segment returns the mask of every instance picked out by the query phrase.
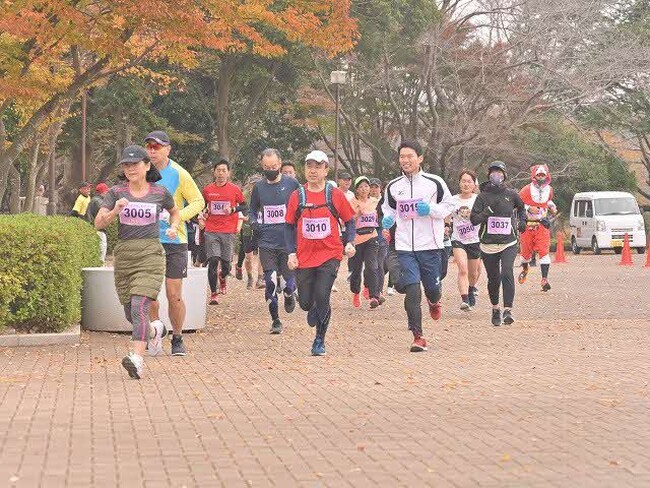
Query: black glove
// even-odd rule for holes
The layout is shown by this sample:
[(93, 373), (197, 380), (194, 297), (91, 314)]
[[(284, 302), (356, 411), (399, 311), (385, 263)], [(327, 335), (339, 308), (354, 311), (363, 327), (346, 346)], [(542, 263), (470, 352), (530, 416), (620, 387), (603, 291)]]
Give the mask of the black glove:
[(546, 217), (539, 220), (540, 224), (544, 226), (547, 229), (549, 229), (551, 225), (550, 220)]
[(518, 224), (518, 231), (521, 233), (525, 232), (527, 227), (527, 225), (525, 221), (519, 221)]

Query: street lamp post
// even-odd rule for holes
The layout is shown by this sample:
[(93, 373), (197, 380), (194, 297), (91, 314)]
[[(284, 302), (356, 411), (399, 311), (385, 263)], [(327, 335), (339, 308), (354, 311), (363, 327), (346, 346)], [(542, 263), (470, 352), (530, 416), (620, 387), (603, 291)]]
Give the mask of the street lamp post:
[(340, 95), (340, 86), (346, 83), (347, 71), (332, 71), (330, 77), (330, 82), (335, 85), (335, 126), (334, 149), (334, 176), (335, 180), (338, 180), (338, 149), (339, 127), (339, 117)]

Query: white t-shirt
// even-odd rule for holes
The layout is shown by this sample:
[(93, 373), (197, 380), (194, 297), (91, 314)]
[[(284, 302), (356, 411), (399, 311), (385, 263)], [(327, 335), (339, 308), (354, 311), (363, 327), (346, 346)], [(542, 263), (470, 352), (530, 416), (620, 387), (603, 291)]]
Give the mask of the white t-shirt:
[(461, 194), (453, 195), (454, 209), (452, 215), (453, 228), (452, 235), (452, 241), (457, 241), (463, 244), (479, 243), (479, 226), (475, 226), (471, 224), (469, 217), (477, 195), (473, 194), (470, 198), (466, 199), (461, 198)]

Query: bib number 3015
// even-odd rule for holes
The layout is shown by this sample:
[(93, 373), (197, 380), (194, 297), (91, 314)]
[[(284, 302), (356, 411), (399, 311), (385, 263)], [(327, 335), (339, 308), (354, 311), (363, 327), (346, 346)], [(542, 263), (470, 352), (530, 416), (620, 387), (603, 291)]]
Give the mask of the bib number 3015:
[(512, 232), (512, 221), (510, 217), (489, 217), (487, 223), (487, 230), (488, 234), (506, 235), (510, 235)]
[(312, 240), (324, 239), (331, 234), (331, 223), (329, 217), (323, 218), (302, 218), (302, 234), (304, 238)]
[(127, 206), (120, 212), (119, 216), (121, 225), (142, 226), (153, 224), (157, 221), (157, 205), (153, 203), (129, 202)]

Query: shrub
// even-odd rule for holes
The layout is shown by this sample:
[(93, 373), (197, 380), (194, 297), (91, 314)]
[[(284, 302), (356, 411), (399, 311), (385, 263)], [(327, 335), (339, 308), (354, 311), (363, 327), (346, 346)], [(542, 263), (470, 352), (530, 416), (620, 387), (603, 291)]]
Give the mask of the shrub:
[(93, 227), (81, 219), (58, 216), (45, 217), (29, 214), (11, 216), (0, 216), (0, 312), (0, 327), (12, 327), (21, 332), (59, 332), (81, 320), (81, 308), (82, 268), (101, 265), (99, 257), (99, 239)]

